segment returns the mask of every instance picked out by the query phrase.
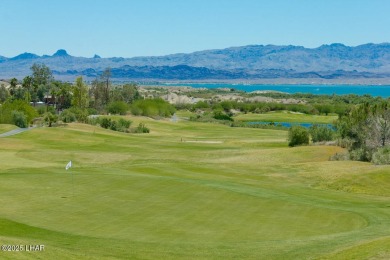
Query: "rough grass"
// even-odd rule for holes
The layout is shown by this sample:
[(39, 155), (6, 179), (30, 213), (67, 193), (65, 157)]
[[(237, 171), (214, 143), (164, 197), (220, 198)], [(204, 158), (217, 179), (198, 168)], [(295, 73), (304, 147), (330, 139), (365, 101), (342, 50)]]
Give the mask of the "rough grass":
[[(1, 139), (0, 190), (0, 244), (45, 244), (45, 252), (0, 252), (1, 259), (51, 258), (70, 259), (134, 258), (147, 259), (213, 259), (217, 258), (244, 259), (305, 259), (309, 258), (342, 259), (385, 259), (389, 254), (390, 211), (388, 166), (377, 167), (366, 163), (328, 161), (328, 157), (342, 148), (329, 146), (287, 147), (286, 131), (238, 128), (204, 123), (159, 121), (140, 117), (127, 117), (137, 124), (143, 121), (151, 130), (151, 134), (125, 134), (87, 125), (71, 124), (64, 127), (34, 129), (14, 136)], [(63, 168), (70, 159), (74, 166), (68, 172)]]
[(13, 130), (18, 128), (17, 126), (8, 124), (0, 124), (0, 134)]
[(274, 112), (270, 112), (262, 114), (255, 114), (251, 113), (245, 114), (240, 114), (234, 117), (235, 120), (254, 122), (259, 122), (263, 121), (268, 122), (279, 122), (300, 123), (308, 123), (329, 124), (334, 123), (338, 116), (330, 115), (332, 116), (316, 115), (309, 115), (300, 113), (296, 113), (288, 111), (276, 111)]

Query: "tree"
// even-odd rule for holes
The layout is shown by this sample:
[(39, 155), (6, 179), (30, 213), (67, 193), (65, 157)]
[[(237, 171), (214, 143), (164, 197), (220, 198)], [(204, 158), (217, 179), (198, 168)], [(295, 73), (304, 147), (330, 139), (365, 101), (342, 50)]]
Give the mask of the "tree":
[(87, 108), (89, 103), (88, 94), (88, 89), (86, 85), (84, 84), (83, 79), (81, 76), (77, 78), (74, 87), (73, 85), (73, 90), (72, 105), (82, 110)]
[(32, 73), (32, 85), (33, 89), (32, 94), (32, 99), (34, 102), (34, 106), (37, 101), (38, 101), (38, 97), (43, 98), (45, 91), (46, 93), (45, 88), (53, 79), (52, 73), (50, 69), (44, 64), (38, 64), (34, 63), (30, 69), (31, 69)]
[(31, 100), (31, 94), (33, 82), (33, 80), (31, 76), (26, 76), (22, 81), (22, 86), (24, 90), (25, 88), (25, 98), (26, 102), (30, 102)]
[(340, 143), (349, 149), (350, 159), (364, 161), (371, 161), (374, 154), (384, 147), (390, 144), (390, 106), (388, 102), (384, 102), (373, 104), (367, 102), (354, 108), (347, 114), (339, 118), (336, 125), (339, 135), (341, 139)]
[(315, 107), (318, 111), (320, 114), (324, 114), (327, 115), (332, 112), (333, 112), (333, 109), (331, 105), (327, 104), (323, 104), (319, 105), (315, 105)]
[(5, 84), (1, 84), (0, 89), (0, 102), (2, 102), (6, 101), (9, 96), (9, 92), (8, 91), (4, 85)]
[(40, 64), (34, 63), (31, 68), (30, 68), (32, 72), (32, 76), (33, 84), (37, 86), (42, 85), (46, 85), (51, 81), (53, 80), (52, 72), (51, 71), (49, 67), (48, 67), (44, 64)]
[(137, 86), (136, 84), (126, 84), (122, 86), (122, 90), (121, 92), (123, 99), (124, 102), (128, 103), (128, 104), (133, 102), (135, 100), (140, 99), (140, 95), (138, 91)]
[(383, 147), (387, 145), (390, 145), (390, 110), (386, 110), (384, 111), (378, 115), (372, 116), (368, 119), (368, 128), (370, 129), (370, 133), (367, 137), (366, 143), (368, 147), (373, 148)]
[(103, 105), (107, 105), (110, 101), (110, 93), (111, 79), (110, 81), (111, 75), (111, 70), (108, 66), (103, 72), (101, 76), (101, 79), (104, 85), (103, 98)]
[(10, 81), (10, 92), (11, 96), (14, 96), (16, 92), (16, 88), (18, 81), (16, 78), (12, 78)]
[(33, 82), (33, 78), (30, 76), (25, 76), (27, 77), (23, 78), (22, 83), (22, 87), (29, 91), (31, 90)]
[(105, 100), (107, 99), (105, 96), (105, 91), (104, 82), (102, 82), (97, 78), (92, 82), (92, 86), (90, 90), (90, 95), (93, 100), (93, 106), (96, 110), (100, 111), (104, 108), (105, 104)]
[(72, 87), (70, 83), (60, 82), (58, 91), (57, 96), (58, 96), (57, 105), (57, 109), (59, 110), (66, 109), (71, 107), (72, 97), (72, 93), (71, 95), (72, 89)]

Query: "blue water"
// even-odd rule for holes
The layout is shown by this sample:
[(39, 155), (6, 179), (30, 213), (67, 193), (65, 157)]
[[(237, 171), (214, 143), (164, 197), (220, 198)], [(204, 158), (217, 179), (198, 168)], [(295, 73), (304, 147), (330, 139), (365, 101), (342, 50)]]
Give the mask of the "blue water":
[(248, 124), (253, 125), (259, 124), (264, 125), (271, 125), (280, 126), (284, 127), (289, 128), (293, 126), (302, 126), (306, 128), (309, 128), (314, 125), (327, 126), (327, 127), (333, 129), (331, 130), (335, 130), (335, 128), (333, 124), (322, 124), (304, 123), (298, 123), (280, 122), (269, 122), (259, 121), (257, 122), (248, 122)]
[(307, 93), (323, 95), (343, 95), (350, 94), (363, 95), (367, 94), (375, 97), (379, 96), (385, 98), (390, 97), (390, 85), (373, 85), (369, 86), (365, 85), (269, 85), (249, 84), (251, 85), (243, 84), (224, 84), (188, 83), (182, 83), (180, 84), (162, 84), (168, 86), (188, 86), (196, 88), (206, 88), (210, 89), (219, 88), (232, 88), (237, 90), (241, 90), (246, 92), (250, 92), (258, 90), (263, 91), (271, 90), (272, 91), (276, 91), (288, 93)]

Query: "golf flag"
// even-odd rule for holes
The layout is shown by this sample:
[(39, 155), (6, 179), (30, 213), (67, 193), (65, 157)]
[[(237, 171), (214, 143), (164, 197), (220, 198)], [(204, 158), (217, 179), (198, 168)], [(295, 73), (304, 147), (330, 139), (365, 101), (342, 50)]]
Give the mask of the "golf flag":
[(72, 167), (72, 163), (73, 162), (69, 161), (65, 168), (67, 170)]

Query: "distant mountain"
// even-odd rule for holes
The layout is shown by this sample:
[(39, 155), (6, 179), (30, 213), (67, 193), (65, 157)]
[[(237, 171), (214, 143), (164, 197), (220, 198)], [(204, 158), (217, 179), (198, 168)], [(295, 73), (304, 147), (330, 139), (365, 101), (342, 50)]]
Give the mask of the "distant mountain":
[(299, 78), (344, 79), (375, 78), (390, 78), (390, 43), (374, 44), (366, 44), (354, 47), (350, 47), (337, 43), (329, 45), (323, 45), (317, 48), (305, 48), (301, 46), (252, 45), (239, 47), (233, 47), (225, 49), (201, 51), (187, 54), (175, 54), (163, 56), (124, 58), (120, 57), (104, 58), (96, 55), (92, 58), (76, 57), (69, 55), (66, 50), (59, 50), (51, 56), (47, 55), (40, 56), (30, 53), (24, 53), (12, 58), (0, 57), (0, 78), (9, 78), (13, 77), (22, 78), (31, 73), (29, 68), (35, 63), (43, 63), (52, 69), (56, 77), (62, 79), (73, 79), (78, 75), (82, 75), (88, 79), (92, 79), (100, 75), (103, 70), (109, 66), (112, 70), (112, 78), (120, 80), (146, 79), (165, 80), (210, 80), (215, 79), (222, 80), (245, 79)]
[(24, 53), (9, 59), (10, 60), (14, 61), (21, 60), (32, 60), (38, 58), (39, 58), (39, 56), (35, 54), (29, 53), (25, 52), (27, 53)]
[(0, 63), (5, 61), (9, 58), (3, 57), (5, 56), (0, 56)]
[(52, 57), (71, 57), (67, 52), (66, 50), (61, 49), (59, 50), (55, 53), (54, 53)]

